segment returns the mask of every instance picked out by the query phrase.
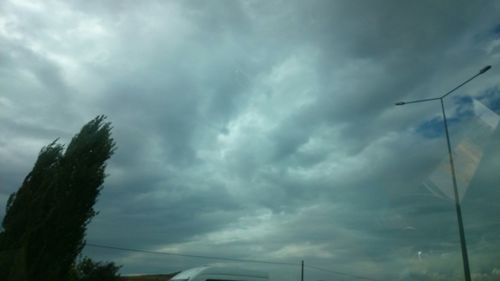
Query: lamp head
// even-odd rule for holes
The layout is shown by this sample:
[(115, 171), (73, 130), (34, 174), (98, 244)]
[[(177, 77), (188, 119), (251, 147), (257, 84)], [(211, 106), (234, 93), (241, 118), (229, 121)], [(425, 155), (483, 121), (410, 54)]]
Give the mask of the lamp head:
[(493, 66), (490, 65), (486, 66), (479, 71), (479, 74), (482, 74), (486, 72), (490, 69), (491, 69), (491, 67)]
[(396, 102), (395, 105), (397, 106), (404, 105), (407, 103), (405, 102)]

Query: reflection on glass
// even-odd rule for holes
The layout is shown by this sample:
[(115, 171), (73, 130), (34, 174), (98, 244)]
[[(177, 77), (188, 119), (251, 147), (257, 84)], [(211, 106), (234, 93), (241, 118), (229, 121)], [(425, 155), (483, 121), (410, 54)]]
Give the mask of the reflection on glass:
[[(455, 161), (457, 182), (459, 192), (460, 200), (463, 200), (470, 183), (474, 176), (478, 167), (484, 152), (485, 144), (497, 127), (500, 120), (499, 116), (479, 101), (474, 99), (472, 102), (472, 109), (473, 117), (466, 126), (466, 134), (459, 140), (458, 144), (454, 147), (453, 152)], [(449, 164), (449, 160), (446, 155), (440, 163), (423, 184), (431, 193), (437, 197), (445, 199), (453, 200), (454, 196), (450, 181), (451, 171)]]

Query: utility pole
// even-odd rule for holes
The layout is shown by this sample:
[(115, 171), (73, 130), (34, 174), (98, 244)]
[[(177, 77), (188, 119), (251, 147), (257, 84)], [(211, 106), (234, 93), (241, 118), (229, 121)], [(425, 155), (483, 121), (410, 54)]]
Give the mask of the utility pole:
[(302, 260), (301, 263), (301, 281), (304, 281), (304, 260)]

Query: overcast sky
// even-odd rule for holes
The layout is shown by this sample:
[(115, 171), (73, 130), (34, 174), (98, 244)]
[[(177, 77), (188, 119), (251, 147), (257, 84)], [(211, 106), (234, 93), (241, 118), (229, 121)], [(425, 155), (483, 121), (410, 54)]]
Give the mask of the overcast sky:
[[(87, 122), (101, 113), (108, 116), (118, 148), (108, 165), (106, 182), (96, 208), (100, 213), (89, 226), (86, 242), (119, 247), (188, 254), (298, 263), (305, 259), (306, 265), (387, 280), (433, 280), (463, 278), (454, 204), (450, 199), (451, 187), (439, 102), (395, 107), (394, 102), (439, 96), (475, 74), (486, 64), (493, 68), (445, 100), (457, 165), (472, 272), (476, 278), (500, 278), (500, 163), (498, 121), (500, 110), (500, 3), (495, 1), (228, 1), (7, 1), (0, 2), (0, 217), (4, 215), (7, 196), (17, 190), (43, 146), (58, 138), (64, 144)], [(123, 266), (121, 273), (167, 273), (215, 261), (172, 257), (87, 247), (84, 252), (97, 260), (111, 260)], [(244, 264), (286, 276), (290, 280), (299, 280), (299, 267)], [(305, 280), (350, 280), (354, 278), (323, 273), (308, 267)]]

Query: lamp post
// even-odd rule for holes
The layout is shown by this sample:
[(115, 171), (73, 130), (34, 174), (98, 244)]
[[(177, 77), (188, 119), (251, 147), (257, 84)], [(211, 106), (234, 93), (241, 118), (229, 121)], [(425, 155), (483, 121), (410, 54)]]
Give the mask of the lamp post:
[(460, 204), (460, 200), (457, 187), (457, 183), (453, 157), (451, 147), (446, 115), (444, 105), (444, 98), (480, 75), (488, 71), (492, 67), (489, 65), (480, 70), (479, 72), (456, 87), (443, 95), (439, 97), (424, 99), (410, 101), (404, 102), (398, 102), (394, 104), (399, 106), (413, 103), (417, 103), (440, 100), (444, 125), (447, 143), (448, 152), (451, 171), (454, 195), (456, 212), (458, 224), (461, 248), (463, 262), (465, 281), (471, 281), (471, 277), (468, 258), (466, 242), (464, 230), (463, 225), (462, 214)]

